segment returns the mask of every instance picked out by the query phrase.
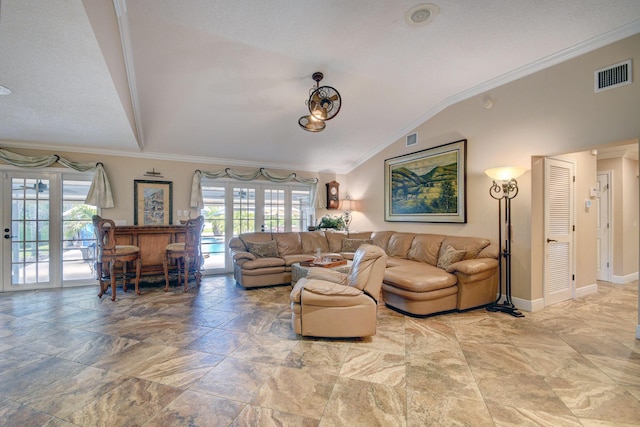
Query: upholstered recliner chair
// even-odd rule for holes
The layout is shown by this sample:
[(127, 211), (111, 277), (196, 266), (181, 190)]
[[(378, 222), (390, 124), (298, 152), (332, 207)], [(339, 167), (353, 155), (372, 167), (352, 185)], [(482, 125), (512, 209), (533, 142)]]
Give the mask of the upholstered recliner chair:
[(365, 244), (359, 247), (354, 256), (352, 268), (348, 274), (324, 268), (311, 268), (306, 278), (299, 279), (290, 295), (292, 314), (292, 324), (295, 332), (305, 336), (328, 337), (360, 337), (376, 335), (377, 306), (386, 264), (387, 257), (383, 249), (375, 245)]

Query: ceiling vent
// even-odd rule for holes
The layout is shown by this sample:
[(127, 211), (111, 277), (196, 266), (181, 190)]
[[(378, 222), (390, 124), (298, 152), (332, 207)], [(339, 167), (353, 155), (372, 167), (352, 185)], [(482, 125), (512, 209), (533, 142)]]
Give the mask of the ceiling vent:
[(406, 136), (406, 147), (412, 146), (417, 144), (417, 133), (413, 133)]
[(629, 60), (595, 71), (594, 75), (595, 81), (595, 92), (597, 92), (632, 83), (632, 62), (630, 58)]

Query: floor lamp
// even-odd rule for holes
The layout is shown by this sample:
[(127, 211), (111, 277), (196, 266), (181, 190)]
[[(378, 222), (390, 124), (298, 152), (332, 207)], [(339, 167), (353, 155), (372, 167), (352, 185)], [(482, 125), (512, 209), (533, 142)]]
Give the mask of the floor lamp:
[[(524, 317), (524, 314), (518, 311), (512, 302), (511, 295), (511, 201), (518, 193), (518, 185), (516, 179), (526, 171), (522, 168), (512, 167), (499, 167), (486, 170), (485, 173), (494, 180), (489, 192), (492, 198), (498, 200), (499, 213), (498, 217), (499, 227), (498, 241), (502, 243), (502, 231), (504, 225), (505, 231), (505, 235), (504, 246), (499, 257), (499, 295), (495, 302), (488, 306), (487, 310), (491, 312), (503, 312), (511, 315), (515, 317)], [(505, 220), (503, 224), (502, 220), (503, 208), (501, 203), (504, 199), (504, 212)], [(504, 301), (500, 302), (502, 296), (503, 282), (504, 284)]]

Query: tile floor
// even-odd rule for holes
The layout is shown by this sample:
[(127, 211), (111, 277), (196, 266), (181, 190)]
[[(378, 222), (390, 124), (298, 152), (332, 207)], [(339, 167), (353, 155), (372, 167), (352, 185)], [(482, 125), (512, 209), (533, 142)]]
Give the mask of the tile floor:
[(377, 336), (367, 339), (342, 340), (304, 339), (291, 333), (287, 287), (242, 290), (227, 276), (206, 277), (201, 287), (184, 294), (178, 286), (165, 294), (160, 287), (145, 287), (141, 296), (119, 293), (117, 301), (96, 298), (97, 286), (48, 291), (0, 293), (0, 426), (213, 426), (217, 425), (370, 426), (468, 425), (473, 426), (623, 426), (640, 424), (640, 341), (636, 340), (638, 281), (627, 285), (600, 284), (598, 294), (562, 303), (519, 319), (482, 309), (421, 319), (409, 318), (380, 306)]

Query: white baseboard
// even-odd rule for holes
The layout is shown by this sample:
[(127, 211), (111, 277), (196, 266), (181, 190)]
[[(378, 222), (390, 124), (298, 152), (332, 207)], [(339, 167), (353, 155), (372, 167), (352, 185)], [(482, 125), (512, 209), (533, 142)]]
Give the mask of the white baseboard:
[(612, 283), (617, 284), (626, 284), (638, 279), (638, 272), (636, 272), (623, 276), (619, 276), (613, 275), (612, 278)]
[[(518, 309), (531, 312), (536, 312), (541, 310), (545, 308), (544, 298), (540, 298), (535, 300), (528, 300), (512, 297), (512, 302)], [(592, 284), (576, 289), (575, 294), (575, 298), (583, 297), (590, 294), (597, 293), (598, 289), (598, 284)]]
[(544, 307), (544, 299), (528, 300), (517, 298), (512, 298), (514, 305), (520, 309), (525, 311), (534, 312), (542, 310)]
[(597, 282), (593, 284), (589, 285), (578, 288), (576, 288), (575, 293), (575, 298), (579, 298), (582, 297), (592, 294), (597, 293), (598, 289), (598, 287)]

